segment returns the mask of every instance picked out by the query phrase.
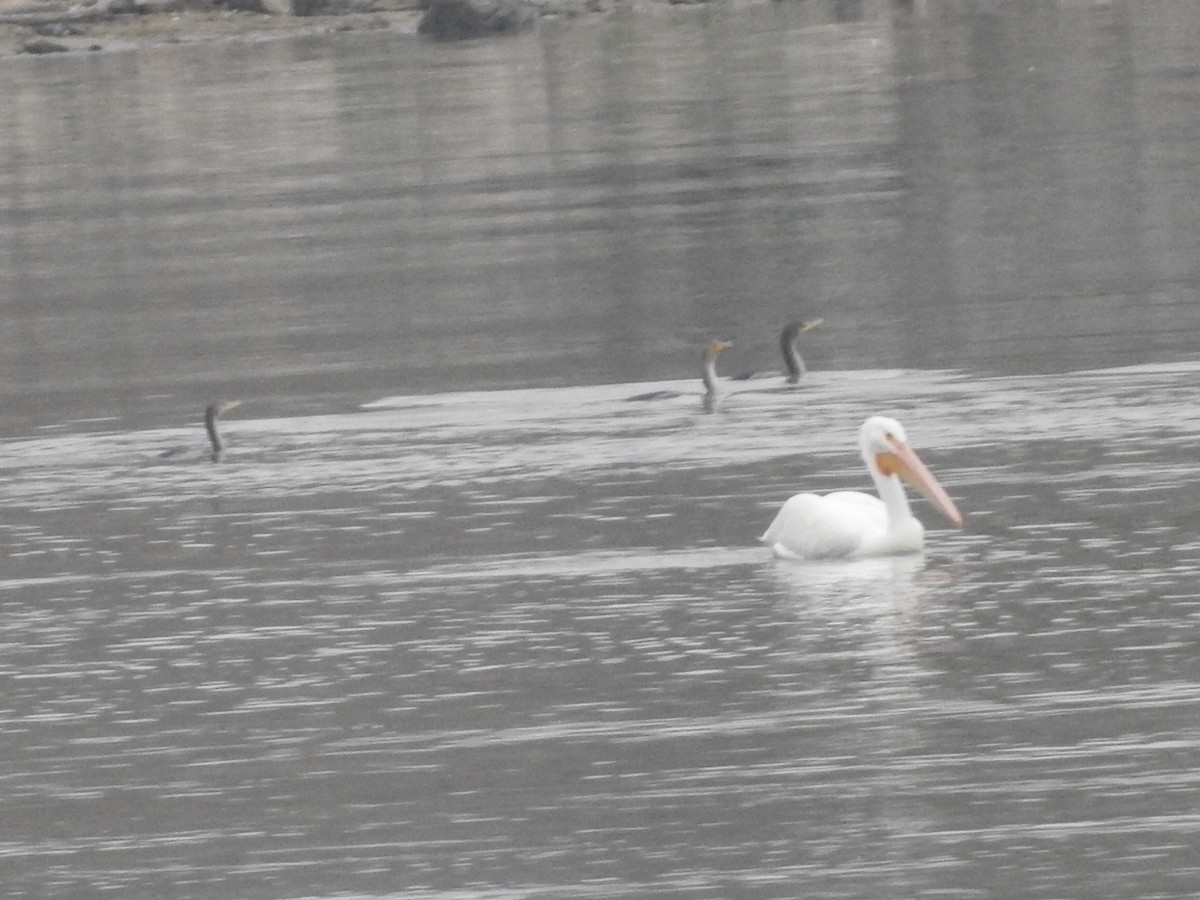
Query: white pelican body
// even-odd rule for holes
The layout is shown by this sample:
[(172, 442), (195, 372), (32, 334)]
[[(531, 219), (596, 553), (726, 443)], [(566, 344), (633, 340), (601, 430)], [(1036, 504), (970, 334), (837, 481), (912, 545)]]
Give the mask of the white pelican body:
[(923, 494), (954, 524), (961, 527), (963, 519), (948, 495), (908, 445), (902, 426), (894, 419), (878, 416), (867, 419), (860, 430), (860, 451), (880, 496), (844, 491), (822, 495), (800, 493), (786, 501), (761, 539), (780, 557), (829, 558), (872, 556), (918, 552), (924, 547), (924, 527), (911, 513), (902, 480)]

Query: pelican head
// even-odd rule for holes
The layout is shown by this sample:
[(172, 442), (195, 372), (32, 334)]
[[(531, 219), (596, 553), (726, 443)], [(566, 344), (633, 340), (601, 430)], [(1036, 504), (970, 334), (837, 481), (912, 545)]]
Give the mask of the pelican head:
[(888, 488), (899, 480), (911, 487), (927, 499), (954, 525), (962, 527), (963, 519), (952, 500), (909, 445), (903, 428), (898, 421), (884, 416), (873, 416), (865, 421), (860, 430), (860, 448), (863, 459), (886, 503), (889, 495), (895, 495), (896, 491)]

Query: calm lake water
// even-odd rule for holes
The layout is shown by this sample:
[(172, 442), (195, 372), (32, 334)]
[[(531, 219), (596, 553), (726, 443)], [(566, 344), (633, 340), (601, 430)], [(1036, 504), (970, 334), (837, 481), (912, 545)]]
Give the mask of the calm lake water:
[[(0, 401), (0, 541), (0, 849), (7, 897), (215, 898), (1185, 898), (1200, 892), (1200, 404), (1200, 66), (1200, 8), (1190, 1), (900, 6), (812, 1), (549, 20), (527, 38), (443, 46), (388, 32), (4, 60), (7, 114), (0, 126)], [(855, 449), (857, 426), (871, 413), (894, 414), (967, 518), (960, 532), (917, 503), (929, 532), (924, 556), (836, 563), (777, 562), (755, 540), (789, 493), (870, 486)], [(696, 373), (704, 340), (732, 338), (722, 371), (777, 366), (775, 332), (790, 317), (823, 317), (802, 345), (813, 372), (796, 390), (769, 379), (740, 384), (707, 415)], [(208, 462), (200, 410), (218, 396), (246, 401), (221, 421), (228, 448), (221, 464)], [(627, 397), (659, 388), (678, 396), (635, 404)]]

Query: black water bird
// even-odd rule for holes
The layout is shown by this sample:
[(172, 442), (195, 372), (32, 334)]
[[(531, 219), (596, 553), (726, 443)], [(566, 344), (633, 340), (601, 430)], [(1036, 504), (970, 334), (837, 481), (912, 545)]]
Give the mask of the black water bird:
[[(807, 371), (806, 367), (798, 347), (800, 336), (822, 324), (822, 318), (805, 321), (792, 321), (783, 328), (779, 337), (780, 350), (784, 362), (786, 383), (794, 385), (799, 383)], [(743, 373), (732, 377), (732, 380), (740, 381), (776, 377), (781, 374), (777, 371)]]
[[(722, 392), (719, 378), (716, 372), (716, 359), (723, 351), (733, 346), (732, 342), (721, 340), (712, 340), (705, 346), (701, 359), (701, 378), (705, 387), (704, 402), (706, 411), (712, 411), (718, 403)], [(625, 398), (629, 401), (650, 401), (676, 398), (682, 396), (681, 392), (669, 390), (658, 390)]]
[[(219, 462), (223, 449), (223, 445), (217, 427), (217, 419), (223, 414), (241, 405), (242, 400), (224, 400), (209, 404), (205, 409), (204, 416), (204, 425), (210, 444), (209, 458), (214, 462)], [(173, 458), (187, 452), (189, 448), (185, 447), (173, 447), (159, 454), (160, 459)]]

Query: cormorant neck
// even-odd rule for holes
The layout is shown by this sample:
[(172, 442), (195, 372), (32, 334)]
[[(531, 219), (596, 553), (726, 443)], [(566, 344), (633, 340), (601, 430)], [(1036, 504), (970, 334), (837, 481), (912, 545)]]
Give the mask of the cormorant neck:
[(211, 456), (213, 462), (217, 462), (223, 449), (216, 426), (217, 410), (214, 405), (210, 405), (205, 412), (205, 428), (209, 438), (212, 449)]
[(706, 397), (711, 399), (716, 397), (720, 390), (719, 383), (715, 368), (716, 360), (716, 355), (709, 351), (706, 351), (703, 358), (702, 373), (702, 379), (706, 389)]
[(787, 328), (781, 335), (780, 344), (782, 353), (787, 371), (787, 382), (794, 385), (799, 382), (806, 372), (803, 360), (798, 350), (799, 329)]

